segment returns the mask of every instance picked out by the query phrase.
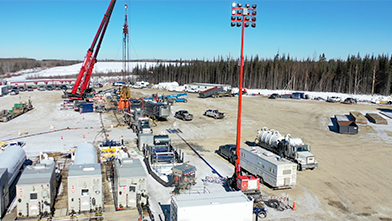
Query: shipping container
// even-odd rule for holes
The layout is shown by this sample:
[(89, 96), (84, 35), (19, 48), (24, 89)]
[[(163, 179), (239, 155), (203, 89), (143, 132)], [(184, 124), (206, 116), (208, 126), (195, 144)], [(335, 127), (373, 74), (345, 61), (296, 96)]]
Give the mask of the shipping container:
[(136, 208), (138, 195), (146, 194), (147, 180), (147, 174), (140, 160), (138, 159), (125, 158), (121, 159), (117, 159), (114, 164), (114, 179), (113, 177), (114, 201), (116, 210), (120, 210), (128, 208)]
[(342, 134), (358, 134), (358, 128), (357, 124), (353, 121), (348, 119), (347, 116), (343, 115), (335, 115), (335, 120), (336, 118), (338, 132)]
[(16, 196), (18, 200), (17, 209), (17, 217), (22, 218), (47, 216), (51, 214), (54, 208), (55, 199), (56, 195), (56, 183), (55, 164), (53, 160), (45, 160), (40, 163), (33, 166), (27, 166), (24, 171), (19, 180), (16, 186), (17, 194)]
[(8, 89), (9, 89), (8, 85), (0, 85), (0, 96), (4, 96), (4, 95), (8, 94)]
[(170, 221), (209, 221), (222, 220), (245, 221), (253, 221), (253, 201), (248, 198), (245, 194), (239, 191), (240, 192), (226, 192), (202, 194), (189, 194), (173, 195), (171, 199), (170, 212)]

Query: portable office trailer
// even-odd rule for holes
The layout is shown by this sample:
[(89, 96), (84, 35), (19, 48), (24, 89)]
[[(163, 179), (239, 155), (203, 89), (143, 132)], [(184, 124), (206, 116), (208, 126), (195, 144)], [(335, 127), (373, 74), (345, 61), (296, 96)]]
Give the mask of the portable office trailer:
[(261, 178), (260, 181), (269, 185), (274, 188), (289, 188), (292, 186), (296, 185), (297, 168), (297, 164), (280, 157), (279, 156), (257, 146), (251, 147), (241, 147), (241, 155), (240, 162), (241, 168), (251, 173), (252, 174)]
[(231, 85), (225, 84), (219, 84), (201, 83), (192, 83), (190, 84), (184, 84), (185, 90), (195, 90), (202, 91), (215, 87), (222, 87), (224, 92), (225, 91), (231, 90)]
[(98, 162), (93, 164), (74, 164), (69, 167), (68, 176), (68, 211), (71, 213), (76, 213), (92, 211), (101, 211), (103, 207), (102, 201), (103, 201), (102, 183), (102, 179), (101, 166)]
[(45, 216), (50, 215), (54, 208), (55, 199), (56, 195), (56, 182), (55, 165), (54, 161), (48, 160), (34, 166), (27, 166), (24, 171), (19, 180), (16, 186), (18, 202), (17, 207), (17, 217), (32, 217)]
[(335, 115), (335, 120), (336, 118), (338, 132), (344, 134), (357, 134), (358, 132), (358, 127), (356, 123), (355, 122), (348, 119), (347, 116), (343, 115)]
[(1, 187), (0, 194), (0, 218), (2, 218), (2, 216), (5, 212), (9, 204), (9, 195), (8, 176), (8, 169), (6, 168), (0, 168), (0, 189)]
[(137, 208), (137, 194), (146, 194), (147, 179), (147, 175), (141, 162), (139, 159), (123, 158), (115, 161), (114, 168), (114, 182), (113, 186), (114, 192), (114, 200), (117, 211), (126, 208)]
[(247, 221), (253, 221), (253, 201), (248, 198), (245, 194), (240, 191), (236, 192), (227, 192), (203, 194), (189, 194), (173, 195), (171, 199), (170, 212), (170, 221), (181, 221), (185, 220), (189, 221), (212, 220), (224, 220)]

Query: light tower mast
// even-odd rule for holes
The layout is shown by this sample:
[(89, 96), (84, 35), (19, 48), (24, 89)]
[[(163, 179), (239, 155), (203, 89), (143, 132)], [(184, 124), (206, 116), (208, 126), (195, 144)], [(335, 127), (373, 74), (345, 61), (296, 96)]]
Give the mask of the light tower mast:
[(123, 69), (124, 75), (124, 82), (126, 82), (127, 70), (127, 62), (129, 59), (129, 50), (128, 46), (129, 42), (129, 36), (127, 20), (127, 9), (128, 7), (126, 3), (125, 5), (125, 22), (123, 26), (123, 55), (124, 65)]

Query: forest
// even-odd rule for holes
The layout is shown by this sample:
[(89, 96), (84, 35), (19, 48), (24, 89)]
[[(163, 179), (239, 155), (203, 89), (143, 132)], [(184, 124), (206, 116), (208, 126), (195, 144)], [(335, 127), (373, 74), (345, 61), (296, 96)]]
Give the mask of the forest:
[[(362, 58), (359, 54), (348, 56), (346, 60), (336, 59), (327, 60), (324, 54), (320, 55), (317, 60), (315, 59), (297, 60), (285, 55), (281, 56), (277, 54), (273, 59), (264, 59), (257, 56), (244, 59), (243, 80), (243, 87), (255, 89), (281, 89), (297, 91), (309, 91), (332, 92), (355, 94), (373, 94), (390, 95), (391, 90), (392, 72), (392, 56), (384, 55), (375, 56), (366, 55)], [(194, 82), (205, 83), (228, 84), (234, 87), (238, 87), (240, 74), (239, 60), (219, 58), (209, 61), (179, 61), (171, 65), (157, 64), (154, 68), (138, 67), (133, 70), (132, 74), (139, 76), (139, 80), (149, 81), (154, 83), (176, 81), (181, 85)]]
[[(371, 94), (390, 95), (392, 87), (392, 56), (383, 54), (378, 56), (368, 55), (362, 57), (358, 54), (348, 56), (346, 60), (334, 59), (327, 60), (324, 54), (312, 59), (298, 60), (289, 56), (276, 54), (272, 59), (264, 59), (257, 56), (244, 58), (243, 81), (243, 87), (255, 89), (279, 89), (297, 91), (309, 91), (332, 92), (355, 94)], [(153, 83), (177, 81), (180, 85), (197, 82), (202, 83), (229, 84), (234, 87), (238, 87), (240, 75), (240, 63), (237, 59), (220, 57), (209, 60), (154, 60), (158, 64), (152, 68), (140, 65), (128, 74), (140, 76), (137, 79)], [(40, 60), (22, 58), (20, 59), (0, 59), (0, 76), (5, 77), (9, 73), (32, 68), (71, 65), (82, 61), (56, 60)], [(123, 75), (122, 73), (93, 73), (98, 76), (106, 75), (110, 76)], [(153, 60), (133, 60), (131, 62), (150, 62)]]

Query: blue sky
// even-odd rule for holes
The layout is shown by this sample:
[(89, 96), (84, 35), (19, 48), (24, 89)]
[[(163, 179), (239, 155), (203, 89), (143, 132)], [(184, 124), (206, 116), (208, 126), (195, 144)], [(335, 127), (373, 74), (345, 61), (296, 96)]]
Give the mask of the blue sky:
[[(272, 58), (276, 53), (289, 55), (300, 60), (316, 57), (323, 53), (329, 59), (346, 59), (348, 55), (383, 54), (391, 54), (392, 50), (392, 1), (320, 1), (316, 0), (298, 1), (270, 0), (266, 1), (241, 1), (241, 3), (257, 4), (257, 28), (246, 28), (244, 54), (249, 57), (257, 55), (261, 58)], [(129, 1), (117, 0), (108, 28), (97, 59), (122, 59), (122, 29), (125, 14), (124, 5), (128, 3), (128, 22), (130, 34), (130, 59), (200, 59), (211, 60), (220, 56), (236, 58), (240, 57), (241, 37), (241, 28), (230, 27), (231, 1), (220, 0), (216, 1), (194, 1), (190, 0), (164, 1), (137, 0)], [(40, 1), (30, 0), (0, 0), (0, 58), (69, 59), (83, 60), (111, 0), (44, 0)]]

